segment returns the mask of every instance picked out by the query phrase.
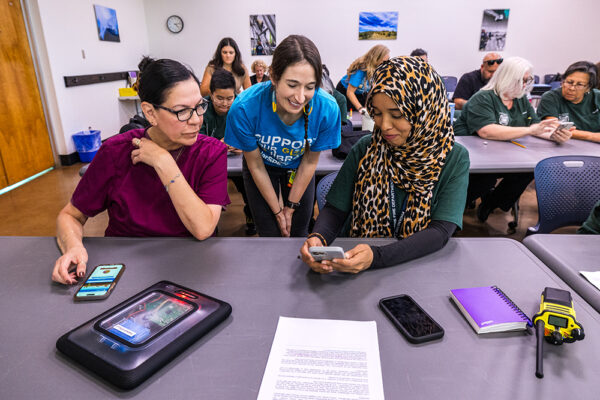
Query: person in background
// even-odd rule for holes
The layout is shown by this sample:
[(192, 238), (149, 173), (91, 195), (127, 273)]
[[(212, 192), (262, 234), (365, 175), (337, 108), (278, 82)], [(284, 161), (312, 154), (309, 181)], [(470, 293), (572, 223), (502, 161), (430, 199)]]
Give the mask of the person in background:
[[(217, 139), (223, 141), (225, 130), (227, 114), (235, 98), (235, 89), (236, 85), (234, 77), (230, 72), (223, 69), (217, 69), (212, 76), (210, 86), (211, 95), (205, 98), (208, 106), (204, 115), (203, 122), (200, 133)], [(235, 176), (230, 178), (238, 191), (242, 196), (244, 204), (244, 212), (246, 219), (246, 226), (245, 233), (250, 236), (256, 234), (256, 228), (249, 208), (245, 191), (243, 180), (241, 176)], [(241, 150), (228, 146), (228, 152), (236, 154), (241, 154)]]
[[(468, 151), (454, 140), (448, 100), (442, 79), (429, 64), (417, 58), (403, 56), (384, 61), (373, 74), (373, 87), (367, 100), (367, 107), (375, 122), (374, 134), (363, 137), (352, 149), (341, 168), (326, 197), (326, 204), (319, 214), (313, 230), (301, 248), (302, 259), (314, 271), (322, 273), (337, 271), (356, 273), (369, 268), (389, 267), (440, 250), (456, 230), (462, 228), (462, 217), (468, 182), (469, 162)], [(396, 242), (383, 246), (360, 244), (346, 252), (346, 259), (316, 262), (310, 254), (309, 247), (330, 245), (340, 233), (362, 238), (377, 237), (397, 238)], [(408, 75), (415, 79), (402, 79)]]
[[(599, 74), (600, 72), (600, 62), (599, 62), (597, 63), (596, 64), (596, 68)], [(600, 79), (597, 79), (597, 82), (596, 89), (599, 89), (600, 91)]]
[(177, 61), (166, 59), (155, 60), (145, 57), (139, 64), (140, 75), (138, 92), (143, 112), (151, 126), (146, 129), (135, 129), (112, 137), (104, 142), (75, 190), (70, 201), (60, 212), (57, 218), (57, 242), (62, 254), (55, 264), (52, 275), (54, 281), (66, 284), (76, 284), (76, 278), (85, 276), (88, 255), (82, 241), (84, 225), (88, 219), (107, 209), (109, 218), (105, 236), (147, 237), (192, 236), (202, 241), (214, 234), (222, 209), (230, 202), (227, 192), (227, 147), (218, 140), (198, 134), (201, 127), (206, 106), (200, 93), (200, 83), (193, 73)]
[[(526, 96), (533, 84), (533, 68), (529, 61), (519, 57), (512, 57), (504, 60), (486, 86), (472, 96), (465, 105), (461, 114), (454, 125), (454, 133), (459, 136), (477, 135), (486, 140), (511, 140), (531, 135), (540, 137), (562, 143), (570, 138), (570, 132), (566, 130), (556, 130), (559, 124), (555, 121), (540, 121)], [(467, 206), (481, 196), (482, 200), (477, 210), (477, 215), (480, 221), (485, 222), (496, 207), (508, 212), (533, 179), (533, 173), (503, 173), (501, 174), (471, 174), (467, 198)], [(500, 183), (495, 185), (500, 177)]]
[(347, 115), (347, 102), (346, 97), (337, 90), (336, 90), (330, 77), (330, 73), (326, 65), (324, 64), (322, 65), (323, 71), (321, 88), (328, 93), (333, 96), (337, 103), (340, 111), (341, 123), (344, 124), (348, 122)]
[(428, 62), (428, 52), (421, 48), (417, 48), (410, 53), (410, 56), (420, 58), (426, 62)]
[(222, 39), (219, 43), (211, 61), (208, 64), (204, 72), (201, 84), (201, 92), (202, 96), (210, 96), (210, 85), (211, 77), (215, 70), (219, 68), (223, 68), (232, 73), (236, 81), (236, 93), (241, 92), (242, 88), (247, 89), (251, 84), (248, 72), (242, 61), (241, 55), (237, 43), (231, 38), (227, 37)]
[(251, 66), (251, 71), (255, 74), (250, 77), (251, 86), (253, 85), (267, 81), (271, 78), (266, 74), (267, 66), (264, 61), (260, 60), (255, 60)]
[[(339, 147), (341, 138), (340, 112), (335, 100), (323, 90), (319, 90), (322, 78), (322, 62), (318, 50), (312, 41), (301, 35), (290, 35), (275, 48), (269, 73), (271, 81), (250, 88), (237, 97), (228, 114), (225, 135), (225, 143), (244, 151), (242, 170), (249, 205), (260, 236), (306, 236), (314, 207), (315, 171), (321, 151)], [(283, 201), (283, 208), (280, 204), (280, 194)]]
[(463, 74), (459, 80), (455, 89), (452, 100), (455, 104), (456, 110), (461, 110), (468, 100), (488, 82), (503, 61), (500, 55), (496, 53), (487, 53), (484, 57), (481, 65), (479, 69)]
[(366, 114), (366, 110), (363, 106), (370, 88), (370, 81), (374, 71), (380, 63), (390, 58), (390, 51), (385, 45), (376, 45), (370, 49), (367, 53), (353, 61), (347, 70), (347, 72), (337, 84), (336, 89), (346, 97), (349, 108), (358, 111), (362, 114)]
[(600, 201), (595, 204), (595, 205), (586, 221), (582, 225), (577, 231), (578, 234), (600, 234)]
[(538, 106), (537, 113), (541, 119), (557, 119), (563, 122), (574, 122), (574, 128), (571, 132), (573, 139), (589, 140), (600, 143), (600, 90), (595, 89), (598, 79), (598, 72), (595, 65), (586, 61), (580, 61), (570, 65), (562, 76), (561, 87), (544, 93)]

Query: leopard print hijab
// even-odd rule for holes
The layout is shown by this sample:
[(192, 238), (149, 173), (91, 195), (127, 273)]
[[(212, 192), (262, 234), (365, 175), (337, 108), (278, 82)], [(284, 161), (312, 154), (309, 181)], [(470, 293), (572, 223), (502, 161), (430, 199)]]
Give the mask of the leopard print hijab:
[[(431, 219), (432, 191), (439, 177), (447, 155), (454, 145), (454, 135), (451, 123), (449, 107), (445, 89), (441, 78), (428, 63), (414, 57), (396, 57), (381, 64), (374, 72), (372, 89), (367, 100), (367, 111), (373, 116), (372, 97), (378, 93), (384, 93), (394, 101), (401, 113), (413, 126), (405, 144), (397, 147), (392, 146), (383, 138), (380, 128), (375, 126), (370, 144), (358, 167), (352, 206), (352, 221), (350, 235), (354, 237), (392, 237), (405, 238), (427, 227)], [(405, 213), (399, 229), (395, 233), (395, 222), (390, 217), (390, 181), (407, 193)], [(403, 210), (397, 210), (396, 215), (400, 214)]]

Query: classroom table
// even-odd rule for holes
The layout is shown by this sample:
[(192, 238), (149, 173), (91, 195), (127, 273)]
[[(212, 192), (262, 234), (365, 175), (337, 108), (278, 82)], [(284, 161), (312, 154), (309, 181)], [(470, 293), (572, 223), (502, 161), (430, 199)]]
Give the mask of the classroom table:
[(539, 161), (548, 157), (568, 155), (583, 155), (600, 156), (600, 143), (572, 139), (560, 145), (548, 140), (529, 136), (514, 140), (526, 147), (524, 148), (507, 141), (486, 140), (476, 136), (456, 136), (456, 141), (466, 147), (469, 152), (470, 160), (470, 173), (532, 172)]
[[(315, 173), (318, 176), (323, 176), (333, 172), (338, 172), (344, 161), (333, 156), (331, 150), (325, 150), (320, 153), (319, 160)], [(239, 154), (228, 153), (227, 160), (227, 171), (229, 177), (242, 175), (242, 162), (243, 156)]]
[(600, 235), (589, 235), (539, 234), (535, 234), (525, 238), (523, 244), (530, 250), (593, 307), (600, 313), (600, 291), (578, 272), (583, 271), (600, 271)]
[[(544, 379), (535, 378), (535, 335), (519, 332), (477, 335), (449, 298), (449, 289), (496, 284), (531, 317), (539, 308), (540, 295), (545, 286), (568, 288), (563, 282), (519, 242), (502, 238), (454, 238), (440, 251), (396, 267), (368, 271), (355, 275), (337, 273), (322, 275), (310, 271), (297, 257), (303, 238), (212, 238), (202, 242), (186, 238), (84, 238), (89, 256), (88, 267), (103, 263), (123, 262), (127, 268), (113, 293), (104, 301), (74, 304), (72, 296), (77, 288), (50, 283), (50, 270), (59, 253), (53, 237), (0, 237), (3, 258), (3, 280), (0, 333), (0, 399), (73, 398), (98, 399), (116, 398), (165, 399), (256, 399), (270, 350), (279, 316), (369, 321), (376, 320), (385, 395), (387, 399), (467, 399), (598, 398), (600, 361), (600, 316), (575, 293), (574, 297), (577, 316), (588, 333), (583, 341), (561, 346), (546, 345)], [(62, 334), (164, 278), (226, 301), (232, 305), (233, 311), (229, 318), (133, 391), (124, 392), (111, 386), (55, 351), (55, 341)], [(408, 343), (378, 309), (378, 299), (402, 293), (410, 294), (446, 331), (441, 340), (418, 345)], [(338, 239), (334, 244), (348, 250), (362, 239)], [(372, 244), (391, 243), (386, 239), (369, 239)]]

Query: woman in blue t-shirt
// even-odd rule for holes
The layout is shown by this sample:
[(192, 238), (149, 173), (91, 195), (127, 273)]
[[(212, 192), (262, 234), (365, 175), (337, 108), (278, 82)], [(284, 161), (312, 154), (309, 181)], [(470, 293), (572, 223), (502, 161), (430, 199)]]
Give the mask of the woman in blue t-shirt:
[[(312, 41), (301, 35), (291, 35), (282, 41), (274, 52), (269, 74), (271, 81), (255, 85), (241, 93), (234, 102), (228, 114), (224, 142), (243, 151), (244, 155), (242, 170), (249, 205), (260, 236), (306, 236), (314, 204), (314, 175), (320, 151), (339, 147), (341, 139), (340, 112), (334, 97), (319, 89), (322, 78), (322, 63), (318, 50)], [(280, 193), (283, 200), (283, 208), (280, 204)]]
[(337, 85), (336, 89), (346, 97), (349, 108), (358, 111), (362, 114), (366, 113), (364, 106), (370, 87), (370, 80), (377, 66), (390, 57), (390, 51), (385, 45), (376, 45), (370, 49), (367, 53), (353, 61), (348, 69), (346, 74)]

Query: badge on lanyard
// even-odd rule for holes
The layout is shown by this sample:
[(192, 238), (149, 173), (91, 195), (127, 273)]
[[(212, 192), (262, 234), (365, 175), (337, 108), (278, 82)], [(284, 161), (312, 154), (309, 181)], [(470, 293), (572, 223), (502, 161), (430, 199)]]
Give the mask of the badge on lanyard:
[(505, 126), (507, 126), (509, 123), (510, 119), (508, 114), (504, 113), (499, 113), (499, 124)]

